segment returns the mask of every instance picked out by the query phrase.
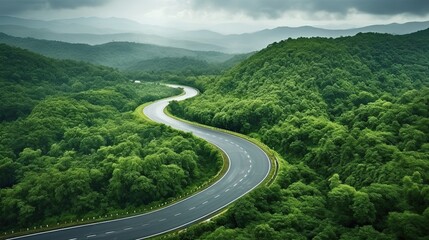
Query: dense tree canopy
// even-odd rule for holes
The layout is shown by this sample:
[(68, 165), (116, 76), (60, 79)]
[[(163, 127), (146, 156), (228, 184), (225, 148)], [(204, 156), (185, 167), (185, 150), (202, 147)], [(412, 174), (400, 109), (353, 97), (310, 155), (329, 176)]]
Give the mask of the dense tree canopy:
[(150, 123), (137, 117), (132, 111), (139, 105), (146, 102), (180, 93), (180, 91), (155, 84), (137, 84), (126, 81), (124, 77), (113, 69), (68, 61), (57, 61), (4, 45), (0, 45), (0, 99), (2, 103), (0, 109), (0, 229), (5, 230), (52, 223), (89, 216), (106, 214), (119, 210), (140, 208), (155, 201), (161, 201), (176, 197), (208, 180), (218, 172), (222, 163), (220, 153), (207, 143), (187, 133), (182, 133), (161, 125)]
[[(171, 111), (185, 118), (248, 134), (259, 139), (280, 153), (286, 160), (273, 186), (260, 189), (241, 200), (224, 215), (212, 223), (192, 228), (177, 238), (191, 238), (211, 239), (216, 231), (220, 236), (230, 236), (234, 238), (275, 239), (426, 239), (429, 233), (429, 161), (429, 30), (408, 35), (398, 36), (371, 33), (335, 39), (315, 38), (290, 39), (271, 45), (221, 76), (217, 77), (201, 77), (195, 81), (204, 86), (205, 91), (201, 96), (186, 102), (171, 104)], [(205, 228), (215, 232), (208, 233), (199, 230)]]

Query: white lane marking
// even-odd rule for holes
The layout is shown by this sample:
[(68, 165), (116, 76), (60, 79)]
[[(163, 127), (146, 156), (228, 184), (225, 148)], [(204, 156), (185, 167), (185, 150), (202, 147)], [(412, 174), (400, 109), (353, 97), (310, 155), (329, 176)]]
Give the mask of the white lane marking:
[(106, 235), (111, 234), (116, 232), (114, 231), (110, 231), (105, 233)]
[(251, 170), (250, 169), (246, 172), (250, 173)]
[(248, 155), (247, 156), (250, 160), (250, 155)]
[(249, 175), (245, 174), (244, 178), (245, 178)]
[(166, 220), (166, 218), (162, 219), (160, 219), (159, 222), (162, 222)]
[(202, 203), (203, 205), (208, 203), (208, 201), (206, 201)]
[(225, 192), (227, 192), (231, 189), (226, 189)]
[(252, 163), (252, 160), (249, 160), (249, 163)]
[(124, 231), (127, 231), (132, 229), (132, 227), (127, 227), (129, 228), (125, 228)]
[(143, 226), (148, 226), (150, 224), (144, 224), (141, 226), (145, 227)]
[(235, 186), (233, 187), (237, 186), (237, 184), (236, 182), (233, 186)]
[(238, 181), (240, 182), (244, 181), (243, 180), (243, 178)]
[(72, 239), (68, 239), (71, 240), (77, 240), (77, 238), (70, 238)]
[(192, 210), (196, 208), (194, 207), (193, 207), (188, 210)]
[(250, 168), (252, 168), (252, 165), (250, 165)]
[(221, 195), (217, 195), (213, 198), (217, 198)]
[(96, 237), (96, 235), (94, 234), (92, 235), (85, 236), (88, 238)]
[(178, 216), (182, 214), (180, 213), (178, 213), (173, 216)]

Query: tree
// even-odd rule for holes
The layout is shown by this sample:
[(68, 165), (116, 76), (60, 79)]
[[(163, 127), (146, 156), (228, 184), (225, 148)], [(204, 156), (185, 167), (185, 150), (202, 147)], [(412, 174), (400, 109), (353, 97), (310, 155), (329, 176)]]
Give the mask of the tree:
[(367, 193), (357, 191), (354, 196), (352, 208), (353, 212), (353, 216), (357, 222), (357, 223), (361, 225), (370, 224), (374, 222), (376, 214), (376, 210), (374, 206), (371, 202)]
[(354, 198), (356, 191), (353, 187), (348, 185), (342, 184), (337, 187), (332, 189), (328, 194), (329, 204), (334, 214), (333, 218), (340, 224), (344, 226), (349, 227), (354, 225), (353, 212), (352, 207)]
[(277, 234), (276, 231), (267, 224), (260, 224), (256, 226), (254, 230), (254, 235), (255, 239), (268, 240), (270, 240), (279, 239)]

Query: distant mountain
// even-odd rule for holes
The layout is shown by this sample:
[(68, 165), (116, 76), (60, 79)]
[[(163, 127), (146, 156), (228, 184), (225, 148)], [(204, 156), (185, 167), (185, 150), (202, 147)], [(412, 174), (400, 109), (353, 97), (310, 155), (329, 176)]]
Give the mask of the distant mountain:
[(227, 52), (227, 49), (221, 47), (213, 44), (202, 43), (188, 40), (176, 40), (161, 36), (138, 33), (125, 33), (103, 34), (75, 33), (61, 33), (53, 32), (47, 29), (37, 29), (14, 25), (0, 25), (0, 32), (17, 37), (29, 37), (39, 39), (52, 40), (73, 43), (83, 43), (93, 45), (102, 44), (117, 41), (122, 41), (142, 43), (152, 44), (171, 47), (182, 48), (199, 51), (218, 51)]
[(237, 34), (223, 35), (215, 32), (203, 30), (199, 31), (177, 32), (168, 36), (172, 38), (180, 40), (187, 40), (192, 39), (193, 41), (221, 46), (225, 48), (230, 52), (249, 52), (259, 50), (274, 42), (277, 42), (288, 38), (311, 37), (331, 37), (352, 36), (358, 33), (375, 32), (381, 33), (398, 34), (402, 35), (411, 33), (429, 28), (429, 21), (425, 22), (411, 22), (402, 24), (374, 25), (361, 28), (338, 30), (333, 30), (313, 27), (309, 26), (297, 27), (279, 27), (272, 29), (267, 29), (251, 33)]
[[(397, 35), (407, 34), (422, 30), (429, 28), (429, 21), (425, 22), (412, 22), (401, 24), (376, 25), (360, 28), (340, 30), (334, 30), (318, 28), (308, 26), (298, 27), (280, 27), (272, 29), (268, 29), (252, 33), (236, 34), (221, 36), (212, 39), (203, 37), (201, 38), (195, 37), (194, 41), (206, 43), (216, 43), (216, 44), (229, 49), (233, 52), (247, 52), (259, 50), (274, 42), (277, 42), (288, 38), (311, 37), (331, 37), (352, 36), (358, 33), (365, 33), (369, 32), (386, 33)], [(182, 40), (185, 38), (177, 38)]]
[(222, 63), (232, 58), (234, 55), (211, 51), (194, 51), (185, 49), (159, 46), (154, 45), (125, 42), (114, 42), (93, 46), (85, 44), (75, 44), (56, 41), (41, 40), (30, 38), (25, 38), (13, 37), (0, 32), (0, 42), (6, 44), (23, 48), (51, 57), (59, 59), (68, 59), (79, 60), (118, 68), (122, 69), (126, 69), (136, 64), (141, 61), (159, 58), (179, 58), (186, 57), (211, 63)]
[(173, 33), (179, 31), (175, 29), (158, 26), (142, 24), (128, 19), (118, 18), (100, 18), (96, 17), (78, 18), (52, 20), (48, 21), (28, 19), (6, 16), (0, 16), (0, 25), (13, 25), (26, 27), (40, 29), (44, 29), (59, 33), (81, 33), (102, 34), (125, 33), (135, 33), (158, 34), (162, 35), (165, 33)]
[(12, 17), (0, 17), (0, 31), (13, 36), (22, 37), (30, 37), (42, 39), (62, 41), (74, 43), (98, 44), (102, 44), (114, 41), (123, 41), (143, 43), (182, 48), (201, 51), (219, 51), (231, 53), (242, 53), (256, 51), (261, 49), (272, 43), (290, 38), (309, 37), (330, 37), (353, 36), (360, 32), (373, 32), (395, 34), (406, 34), (429, 28), (429, 22), (412, 22), (400, 24), (376, 25), (359, 28), (338, 30), (325, 29), (308, 26), (298, 27), (279, 27), (250, 33), (225, 35), (206, 30), (192, 31), (183, 31), (171, 28), (141, 24), (137, 22), (126, 19), (116, 18), (98, 18), (94, 17), (86, 18), (80, 18), (45, 21), (24, 19)]

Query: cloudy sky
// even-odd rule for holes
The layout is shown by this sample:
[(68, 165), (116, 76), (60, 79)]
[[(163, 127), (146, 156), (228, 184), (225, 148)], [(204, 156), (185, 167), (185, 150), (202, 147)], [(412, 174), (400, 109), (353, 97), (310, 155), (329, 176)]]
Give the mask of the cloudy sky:
[(309, 25), (328, 28), (345, 28), (396, 22), (419, 21), (429, 21), (429, 0), (0, 0), (0, 15), (5, 15), (48, 20), (53, 19), (96, 16), (101, 17), (117, 17), (131, 19), (146, 24), (159, 25), (184, 29), (208, 29), (226, 33), (235, 32), (249, 32), (266, 28), (273, 28), (279, 26), (298, 26)]

